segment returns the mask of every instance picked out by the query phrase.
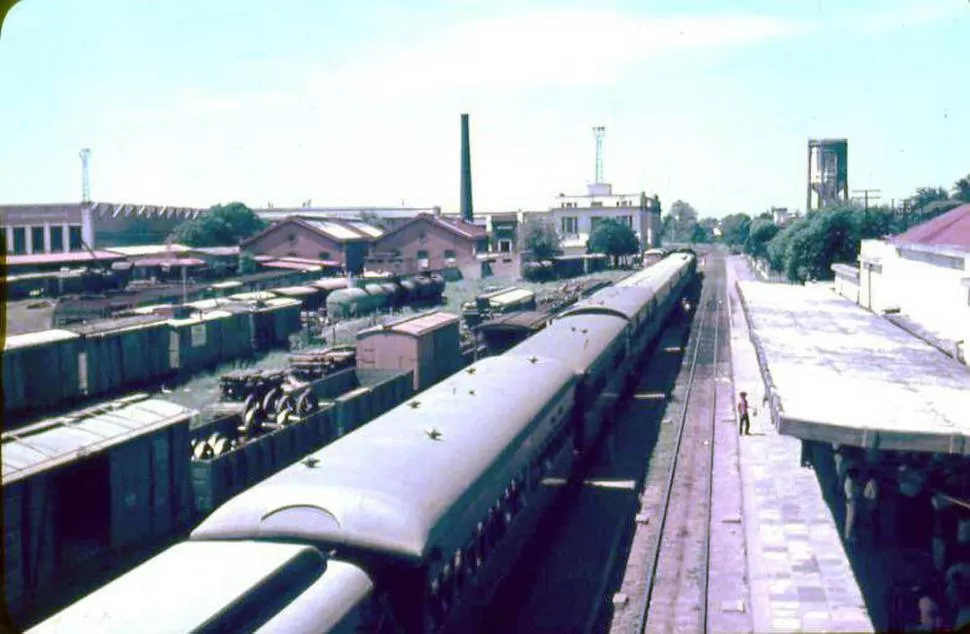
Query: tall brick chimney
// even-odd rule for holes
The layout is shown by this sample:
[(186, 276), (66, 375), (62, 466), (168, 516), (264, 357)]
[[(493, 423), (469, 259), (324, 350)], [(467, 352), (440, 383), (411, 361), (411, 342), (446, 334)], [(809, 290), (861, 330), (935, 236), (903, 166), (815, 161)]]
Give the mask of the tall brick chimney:
[(469, 128), (469, 114), (461, 114), (461, 198), (460, 202), (461, 206), (461, 217), (468, 222), (472, 222), (473, 218), (472, 188), (471, 171), (470, 147)]

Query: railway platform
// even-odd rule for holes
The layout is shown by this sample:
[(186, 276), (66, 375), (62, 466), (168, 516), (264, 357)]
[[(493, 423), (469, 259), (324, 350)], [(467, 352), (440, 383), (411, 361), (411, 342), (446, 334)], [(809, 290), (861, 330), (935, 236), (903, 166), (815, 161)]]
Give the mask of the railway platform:
[(801, 467), (801, 444), (798, 439), (780, 434), (772, 423), (768, 407), (762, 407), (765, 389), (756, 353), (735, 281), (756, 279), (743, 259), (731, 257), (726, 259), (728, 304), (731, 329), (731, 356), (734, 392), (746, 391), (752, 408), (751, 435), (740, 438), (739, 453), (743, 506), (741, 521), (744, 531), (747, 569), (748, 604), (738, 610), (749, 612), (754, 632), (871, 632), (875, 630), (835, 520), (825, 500), (814, 471)]

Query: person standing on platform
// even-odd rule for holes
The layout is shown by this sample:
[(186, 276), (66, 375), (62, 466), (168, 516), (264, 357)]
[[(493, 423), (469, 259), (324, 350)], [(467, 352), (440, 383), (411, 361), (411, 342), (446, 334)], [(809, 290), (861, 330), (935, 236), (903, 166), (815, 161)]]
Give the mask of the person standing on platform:
[(844, 530), (844, 537), (846, 542), (853, 543), (856, 541), (855, 527), (859, 494), (859, 470), (855, 467), (850, 467), (845, 477), (844, 490), (846, 508)]
[(742, 391), (740, 394), (740, 398), (737, 406), (739, 418), (739, 435), (750, 435), (750, 426), (749, 409), (746, 392)]

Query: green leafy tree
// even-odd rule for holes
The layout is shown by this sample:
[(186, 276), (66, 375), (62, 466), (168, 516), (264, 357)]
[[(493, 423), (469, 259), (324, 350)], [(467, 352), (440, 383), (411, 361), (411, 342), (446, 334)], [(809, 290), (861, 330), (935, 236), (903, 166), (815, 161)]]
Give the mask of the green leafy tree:
[(770, 218), (758, 217), (750, 223), (748, 238), (745, 243), (745, 251), (756, 258), (764, 258), (768, 256), (767, 249), (767, 244), (779, 233), (780, 229)]
[(706, 227), (699, 223), (692, 227), (689, 239), (691, 243), (700, 243), (698, 244), (709, 243), (712, 241), (712, 233), (710, 233)]
[(688, 203), (681, 200), (677, 200), (671, 206), (669, 216), (671, 219), (666, 226), (667, 232), (664, 233), (664, 239), (674, 242), (684, 242), (689, 241), (694, 232), (694, 228), (698, 223), (698, 212)]
[(968, 175), (956, 181), (953, 188), (953, 198), (960, 201), (970, 203), (970, 173)]
[(850, 205), (813, 213), (790, 224), (770, 241), (767, 248), (769, 261), (773, 268), (783, 272), (790, 281), (800, 283), (810, 280), (827, 280), (833, 277), (831, 267), (835, 262), (851, 263), (856, 261), (860, 250), (861, 239), (865, 237), (879, 237), (888, 225), (888, 214), (883, 210), (872, 209), (865, 211)]
[(625, 223), (612, 218), (603, 218), (596, 226), (590, 237), (589, 248), (591, 252), (606, 254), (612, 258), (615, 267), (620, 256), (637, 254), (641, 248), (636, 235), (632, 228)]
[(561, 253), (559, 242), (559, 237), (552, 224), (536, 218), (530, 218), (524, 222), (520, 233), (523, 250), (530, 252), (536, 260), (547, 260)]
[(751, 217), (743, 213), (739, 213), (726, 216), (720, 221), (721, 236), (720, 240), (731, 247), (743, 247), (747, 242), (752, 222)]
[(946, 189), (939, 187), (920, 187), (913, 196), (908, 199), (909, 207), (914, 210), (918, 211), (923, 209), (933, 202), (944, 201), (949, 198), (949, 194)]
[(198, 247), (221, 246), (235, 246), (243, 240), (266, 228), (268, 224), (242, 203), (235, 202), (224, 205), (217, 205), (202, 213), (198, 218), (184, 222), (176, 227), (169, 237), (172, 242)]

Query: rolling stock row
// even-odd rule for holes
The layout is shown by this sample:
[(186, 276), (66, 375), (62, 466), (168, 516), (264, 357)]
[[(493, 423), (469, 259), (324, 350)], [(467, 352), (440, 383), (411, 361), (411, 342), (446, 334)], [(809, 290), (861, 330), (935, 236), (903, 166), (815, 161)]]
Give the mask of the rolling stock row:
[[(446, 284), (438, 275), (374, 284), (362, 279), (363, 288), (348, 288), (346, 279), (327, 278), (298, 287), (286, 287), (188, 303), (182, 313), (173, 313), (173, 306), (148, 306), (131, 311), (137, 315), (6, 337), (2, 358), (4, 414), (32, 413), (85, 399), (157, 383), (173, 375), (189, 373), (287, 343), (288, 336), (301, 330), (300, 310), (315, 310), (324, 294), (329, 315), (338, 318), (357, 316), (407, 303), (439, 301)], [(52, 371), (60, 380), (51, 383)], [(159, 314), (163, 309), (171, 314)]]
[(224, 503), (197, 527), (186, 542), (172, 548), (35, 627), (32, 632), (224, 631), (297, 632), (391, 631), (428, 632), (465, 630), (487, 606), (504, 574), (513, 567), (550, 503), (564, 489), (545, 483), (574, 477), (610, 425), (616, 403), (633, 382), (636, 362), (678, 304), (697, 267), (693, 254), (678, 253), (572, 306), (543, 330), (501, 355), (480, 360), (371, 422)]

